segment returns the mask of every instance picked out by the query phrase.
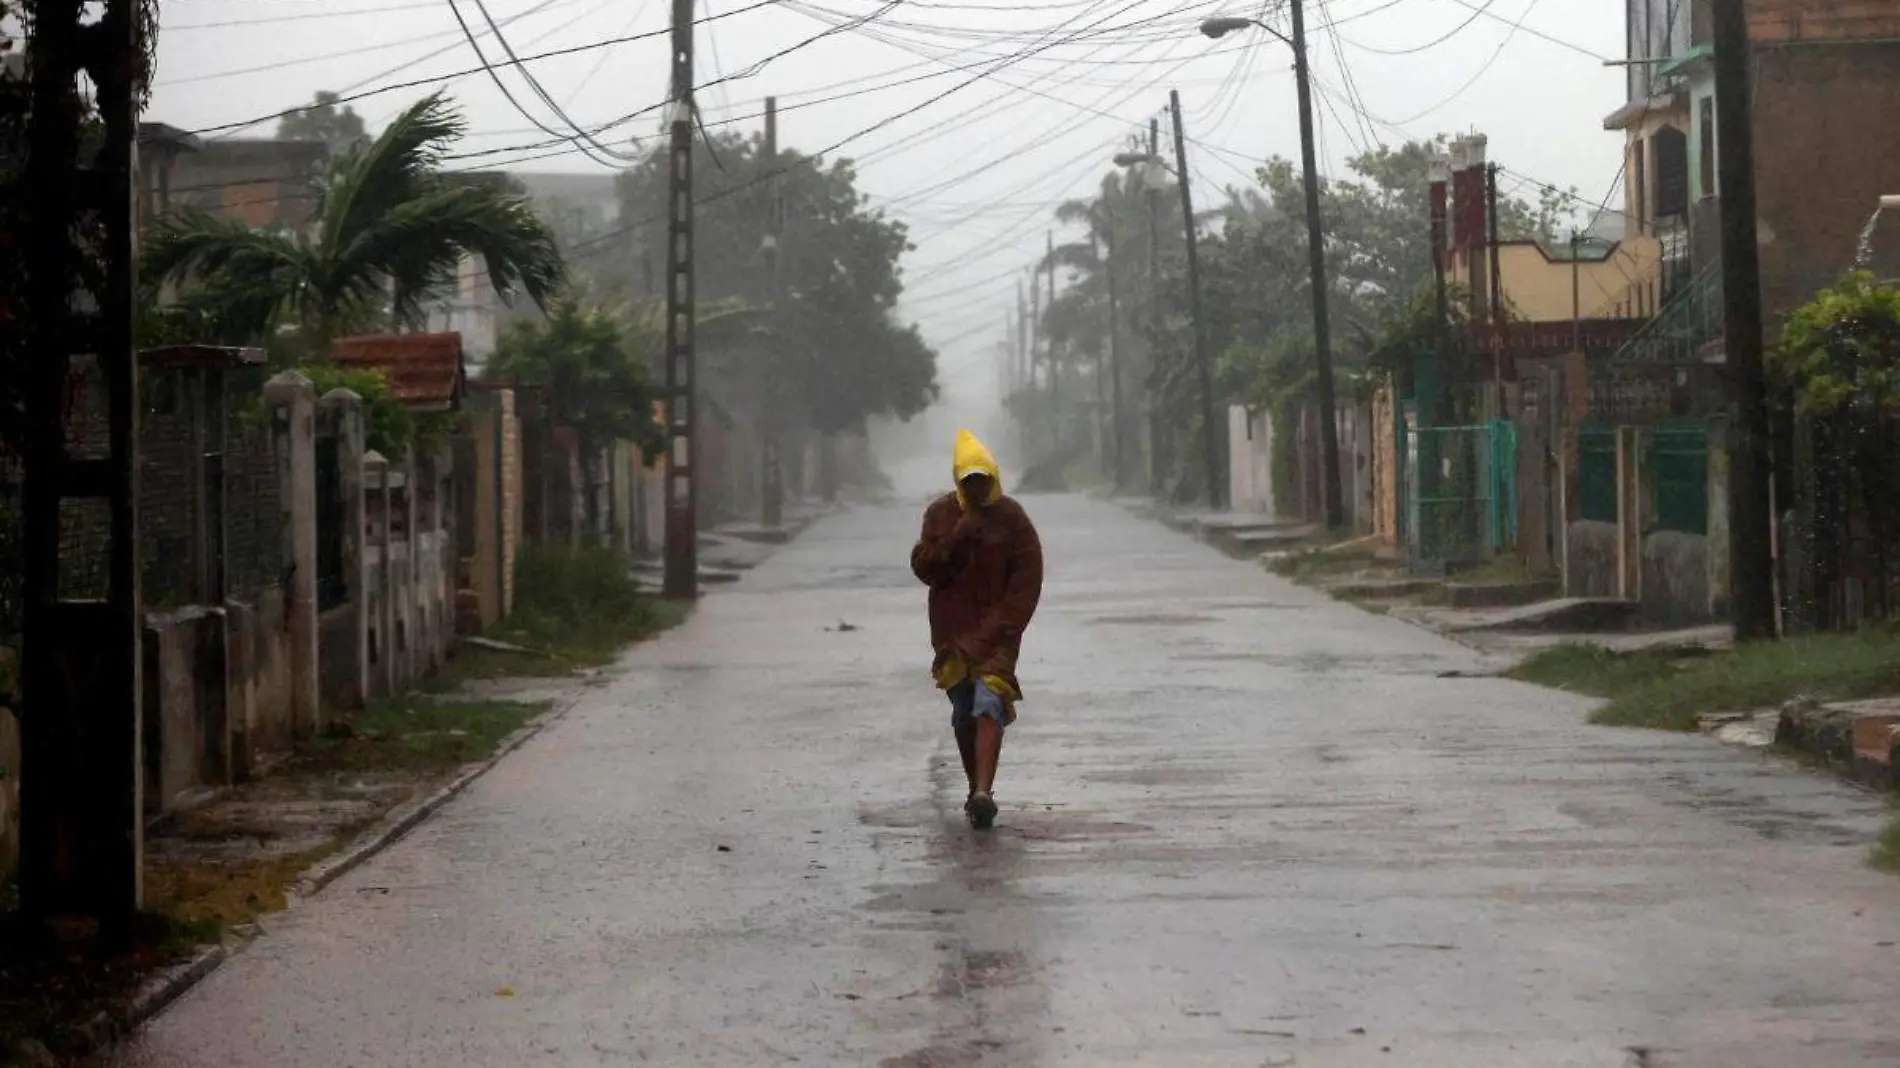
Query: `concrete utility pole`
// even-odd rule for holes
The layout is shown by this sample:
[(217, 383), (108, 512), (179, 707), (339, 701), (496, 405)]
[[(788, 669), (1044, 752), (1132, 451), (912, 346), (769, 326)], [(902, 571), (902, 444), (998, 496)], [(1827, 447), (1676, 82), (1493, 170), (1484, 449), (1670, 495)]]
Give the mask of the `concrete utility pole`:
[(1105, 269), (1108, 292), (1108, 344), (1110, 387), (1110, 425), (1114, 488), (1119, 493), (1124, 487), (1124, 439), (1121, 355), (1119, 340), (1119, 295), (1113, 213), (1111, 209), (1102, 227), (1105, 250)]
[(672, 55), (671, 76), (672, 100), (668, 108), (670, 135), (668, 238), (666, 257), (666, 379), (669, 446), (666, 485), (666, 528), (663, 594), (672, 599), (694, 599), (697, 594), (697, 486), (694, 450), (696, 394), (692, 152), (693, 148), (694, 0), (673, 0), (671, 36)]
[(1202, 309), (1197, 248), (1197, 229), (1194, 217), (1185, 145), (1185, 136), (1178, 91), (1170, 90), (1170, 108), (1174, 129), (1175, 152), (1177, 165), (1176, 175), (1183, 209), (1190, 302), (1193, 321), (1193, 344), (1201, 394), (1203, 425), (1203, 444), (1207, 502), (1210, 509), (1217, 511), (1224, 507), (1223, 480), (1219, 474), (1221, 455), (1218, 442), (1205, 317)]
[[(23, 513), (22, 771), (20, 893), (24, 912), (38, 921), (64, 915), (92, 916), (111, 936), (125, 936), (142, 902), (141, 596), (137, 512), (137, 363), (132, 336), (136, 263), (135, 145), (142, 48), (135, 0), (107, 0), (97, 25), (83, 29), (81, 0), (40, 0), (28, 48), (32, 106), (25, 159), (28, 218), (25, 246), (35, 251), (26, 302), (32, 360), (27, 362)], [(104, 456), (77, 454), (68, 445), (68, 388), (75, 372), (104, 383), (106, 439)], [(105, 561), (66, 558), (76, 547), (62, 544), (62, 503), (101, 504), (109, 540)], [(81, 74), (88, 78), (105, 129), (95, 163), (81, 165)], [(75, 295), (83, 241), (97, 249), (105, 261), (104, 289)], [(104, 563), (102, 588), (61, 590), (62, 578)]]
[(1750, 69), (1752, 56), (1743, 0), (1712, 0), (1722, 279), (1725, 310), (1725, 350), (1729, 384), (1729, 537), (1732, 618), (1738, 642), (1776, 637), (1769, 481), (1773, 474), (1768, 460), (1769, 436), (1757, 232)]
[(782, 292), (783, 193), (778, 168), (776, 97), (768, 96), (765, 101), (764, 153), (770, 185), (768, 231), (765, 242), (770, 286), (768, 307), (772, 310), (772, 329), (764, 359), (764, 385), (761, 415), (763, 447), (762, 464), (761, 518), (763, 526), (776, 527), (782, 523), (783, 493), (780, 458), (780, 426), (776, 371), (788, 339), (782, 324)]

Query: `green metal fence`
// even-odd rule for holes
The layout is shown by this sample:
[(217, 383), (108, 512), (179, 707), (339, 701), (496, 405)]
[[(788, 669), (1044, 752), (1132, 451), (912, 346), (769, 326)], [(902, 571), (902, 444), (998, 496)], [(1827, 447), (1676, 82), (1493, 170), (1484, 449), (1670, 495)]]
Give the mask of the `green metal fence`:
[(1701, 535), (1708, 533), (1708, 449), (1706, 425), (1698, 422), (1659, 426), (1651, 432), (1645, 465), (1649, 468), (1655, 493), (1655, 528)]
[(1610, 523), (1617, 521), (1617, 484), (1616, 435), (1614, 427), (1597, 423), (1585, 423), (1578, 429), (1578, 514), (1581, 519)]
[(1472, 426), (1406, 428), (1405, 491), (1405, 527), (1413, 565), (1425, 567), (1481, 560), (1516, 543), (1516, 425), (1500, 420)]

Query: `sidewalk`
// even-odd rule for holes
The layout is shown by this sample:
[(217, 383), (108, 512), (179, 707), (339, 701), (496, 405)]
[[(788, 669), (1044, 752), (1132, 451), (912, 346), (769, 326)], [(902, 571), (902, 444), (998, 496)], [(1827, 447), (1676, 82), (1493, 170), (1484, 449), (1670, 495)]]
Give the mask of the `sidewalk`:
[[(374, 702), (272, 765), (252, 782), (206, 794), (152, 823), (146, 834), (146, 905), (156, 924), (131, 954), (101, 955), (85, 941), (38, 965), (8, 958), (8, 946), (0, 943), (0, 1065), (55, 1063), (53, 1057), (80, 1058), (152, 1016), (243, 949), (283, 910), (318, 891), (402, 837), (510, 753), (592, 694), (636, 669), (622, 661), (603, 668), (582, 668), (504, 642), (481, 649), (466, 646), (428, 690)], [(775, 537), (751, 538), (739, 529), (707, 536), (701, 560), (733, 582), (784, 544)], [(788, 541), (831, 509), (788, 508), (783, 541)]]

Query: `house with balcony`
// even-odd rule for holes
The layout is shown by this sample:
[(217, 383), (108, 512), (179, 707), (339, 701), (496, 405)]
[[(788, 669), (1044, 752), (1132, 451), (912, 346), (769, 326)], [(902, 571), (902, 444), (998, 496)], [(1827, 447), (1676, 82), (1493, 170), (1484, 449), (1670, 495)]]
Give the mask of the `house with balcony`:
[[(1658, 240), (1662, 255), (1652, 284), (1656, 311), (1607, 361), (1592, 363), (1579, 383), (1582, 403), (1574, 407), (1575, 445), (1567, 460), (1572, 492), (1567, 518), (1566, 580), (1570, 594), (1623, 598), (1654, 619), (1720, 618), (1726, 607), (1726, 462), (1721, 414), (1724, 410), (1721, 185), (1710, 0), (1626, 0), (1626, 97), (1603, 124), (1624, 137), (1625, 224)], [(1900, 103), (1900, 4), (1887, 0), (1752, 0), (1746, 5), (1759, 256), (1765, 331), (1772, 345), (1786, 316), (1853, 265), (1861, 235), (1882, 196), (1900, 191), (1900, 142), (1877, 132), (1876, 124)], [(1870, 266), (1900, 274), (1900, 240)], [(1785, 440), (1775, 449), (1784, 466), (1793, 449)]]

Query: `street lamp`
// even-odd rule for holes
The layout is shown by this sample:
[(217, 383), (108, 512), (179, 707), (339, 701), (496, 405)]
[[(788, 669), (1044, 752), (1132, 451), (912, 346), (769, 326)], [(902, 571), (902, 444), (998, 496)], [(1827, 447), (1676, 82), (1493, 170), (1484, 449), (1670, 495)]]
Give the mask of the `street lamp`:
[[(1219, 468), (1222, 454), (1219, 450), (1205, 317), (1202, 312), (1196, 230), (1189, 182), (1186, 175), (1185, 149), (1180, 116), (1178, 93), (1171, 92), (1171, 109), (1174, 116), (1177, 162), (1173, 172), (1181, 192), (1195, 361), (1201, 394), (1206, 495), (1210, 510), (1219, 511), (1225, 502)], [(1123, 152), (1112, 158), (1118, 166), (1141, 166), (1166, 172), (1171, 169), (1154, 151), (1146, 153)]]
[(1320, 426), (1326, 526), (1336, 529), (1344, 525), (1343, 501), (1330, 343), (1330, 324), (1312, 114), (1311, 90), (1303, 18), (1303, 0), (1290, 0), (1291, 37), (1255, 18), (1231, 16), (1206, 19), (1200, 28), (1207, 37), (1217, 39), (1231, 32), (1259, 27), (1291, 47), (1294, 52), (1309, 249), (1314, 326), (1315, 359), (1321, 415)]

